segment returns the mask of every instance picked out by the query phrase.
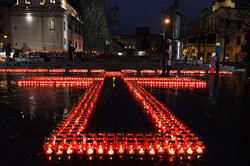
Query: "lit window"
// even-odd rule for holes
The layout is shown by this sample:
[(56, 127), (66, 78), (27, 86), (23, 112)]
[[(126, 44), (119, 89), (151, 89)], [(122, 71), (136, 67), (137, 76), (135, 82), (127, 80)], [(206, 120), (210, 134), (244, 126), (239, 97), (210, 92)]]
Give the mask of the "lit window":
[(44, 5), (45, 4), (45, 0), (40, 0), (40, 5)]
[(50, 0), (50, 3), (55, 3), (56, 0)]
[(49, 26), (50, 26), (50, 30), (55, 30), (55, 19), (50, 19)]
[(25, 4), (31, 4), (31, 0), (25, 0)]

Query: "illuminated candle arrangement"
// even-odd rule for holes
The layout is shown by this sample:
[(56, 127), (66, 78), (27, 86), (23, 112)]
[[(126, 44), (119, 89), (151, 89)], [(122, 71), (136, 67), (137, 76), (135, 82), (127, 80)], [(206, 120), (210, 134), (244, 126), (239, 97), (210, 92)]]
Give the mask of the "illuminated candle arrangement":
[(129, 73), (133, 74), (137, 74), (137, 70), (133, 69), (123, 69), (122, 68), (121, 73), (126, 73), (129, 74), (127, 73), (131, 74)]
[(192, 78), (180, 77), (167, 77), (163, 78), (155, 77), (126, 77), (126, 76), (123, 78), (127, 81), (135, 81), (141, 85), (146, 87), (163, 88), (187, 88), (191, 89), (193, 88), (202, 89), (206, 88), (206, 82)]
[(181, 70), (180, 73), (185, 74), (205, 74), (208, 73), (204, 70)]
[[(178, 155), (185, 155), (194, 156), (203, 154), (205, 147), (201, 139), (198, 137), (180, 121), (162, 104), (158, 101), (141, 86), (148, 85), (156, 87), (182, 86), (186, 86), (198, 88), (203, 88), (207, 85), (204, 81), (188, 78), (182, 78), (178, 77), (170, 78), (148, 77), (129, 77), (125, 74), (121, 74), (121, 72), (106, 72), (104, 75), (105, 70), (91, 70), (91, 72), (97, 72), (102, 74), (97, 77), (34, 77), (18, 81), (18, 86), (54, 86), (58, 87), (62, 86), (79, 87), (77, 86), (88, 87), (86, 91), (77, 104), (72, 109), (68, 116), (64, 118), (52, 132), (49, 136), (45, 138), (44, 145), (43, 147), (46, 155), (53, 156), (51, 155), (58, 156), (85, 155), (91, 157), (94, 155), (99, 156), (106, 155), (111, 157), (115, 155), (136, 155), (140, 156), (147, 155), (151, 156), (158, 155), (167, 155), (171, 156)], [(139, 103), (141, 103), (146, 113), (150, 115), (154, 121), (155, 124), (159, 130), (153, 133), (149, 132), (145, 133), (117, 132), (118, 133), (93, 132), (85, 133), (85, 128), (89, 117), (92, 112), (103, 85), (104, 80), (106, 76), (113, 77), (113, 83), (116, 76), (117, 77), (122, 77), (131, 92), (135, 97)], [(84, 68), (82, 71), (77, 69), (71, 72), (85, 72)]]
[(87, 73), (88, 71), (88, 69), (72, 69), (68, 71), (71, 73)]
[(66, 154), (66, 155), (79, 154), (83, 154), (86, 149), (86, 154), (92, 155), (94, 148), (94, 138), (91, 134), (87, 135), (84, 133), (85, 127), (88, 121), (89, 116), (93, 110), (101, 89), (103, 85), (103, 81), (95, 80), (90, 86), (79, 101), (77, 105), (71, 110), (71, 113), (58, 124), (57, 128), (52, 131), (51, 135), (45, 138), (44, 150), (47, 155), (51, 155), (53, 154), (59, 156)]
[[(133, 93), (135, 97), (142, 105), (145, 110), (154, 120), (156, 125), (159, 129), (159, 132), (163, 133), (164, 137), (163, 138), (164, 141), (160, 141), (161, 139), (158, 140), (159, 144), (157, 146), (159, 151), (163, 153), (166, 149), (166, 153), (170, 155), (185, 155), (190, 153), (191, 155), (198, 154), (198, 155), (203, 153), (205, 147), (202, 141), (185, 126), (182, 122), (178, 120), (176, 116), (172, 113), (162, 104), (158, 101), (142, 87), (135, 81), (127, 81), (128, 89)], [(156, 152), (150, 149), (150, 148), (156, 146), (153, 141), (151, 142), (152, 146), (150, 147), (148, 144), (148, 151), (149, 149), (152, 155)]]
[(104, 78), (102, 77), (31, 77), (33, 78), (18, 80), (17, 83), (19, 87), (28, 86), (32, 86), (39, 87), (37, 86), (46, 87), (82, 87), (87, 88), (95, 80), (104, 80)]

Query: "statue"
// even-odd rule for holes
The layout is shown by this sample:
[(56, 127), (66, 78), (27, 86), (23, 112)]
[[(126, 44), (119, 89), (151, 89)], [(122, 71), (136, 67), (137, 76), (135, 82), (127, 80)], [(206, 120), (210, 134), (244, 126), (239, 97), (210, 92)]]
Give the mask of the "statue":
[(165, 11), (162, 6), (161, 10), (162, 8), (162, 13), (166, 14), (170, 16), (170, 31), (172, 35), (172, 39), (174, 40), (178, 40), (179, 38), (180, 26), (181, 22), (181, 18), (183, 15), (183, 13), (181, 7), (179, 5), (179, 0), (175, 0), (175, 5), (174, 5), (170, 7)]

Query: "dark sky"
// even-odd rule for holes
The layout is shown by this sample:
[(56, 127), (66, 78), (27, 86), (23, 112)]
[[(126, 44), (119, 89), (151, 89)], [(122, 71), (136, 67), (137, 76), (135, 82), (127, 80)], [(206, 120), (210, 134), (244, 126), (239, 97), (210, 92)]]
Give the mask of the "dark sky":
[[(119, 16), (120, 26), (122, 34), (132, 34), (136, 27), (150, 27), (150, 31), (154, 34), (160, 34), (163, 30), (163, 22), (167, 15), (161, 13), (161, 5), (166, 9), (173, 5), (175, 0), (106, 0), (106, 9), (110, 11), (111, 8), (116, 5), (120, 8), (120, 14)], [(213, 0), (180, 0), (180, 5), (183, 9), (185, 20), (190, 22), (196, 18), (200, 15), (202, 9), (206, 7), (211, 7)], [(0, 0), (1, 2), (6, 0)], [(78, 1), (84, 1), (80, 0)]]
[[(150, 27), (150, 32), (158, 34), (162, 32), (164, 27), (163, 22), (164, 18), (166, 18), (165, 14), (161, 13), (161, 5), (166, 9), (173, 5), (175, 0), (106, 0), (106, 9), (109, 10), (115, 5), (120, 8), (120, 17), (119, 15), (120, 22), (120, 26), (122, 34), (132, 34), (136, 27)], [(183, 9), (184, 15), (188, 21), (191, 21), (198, 17), (203, 9), (206, 7), (211, 7), (213, 0), (180, 0), (180, 5)]]

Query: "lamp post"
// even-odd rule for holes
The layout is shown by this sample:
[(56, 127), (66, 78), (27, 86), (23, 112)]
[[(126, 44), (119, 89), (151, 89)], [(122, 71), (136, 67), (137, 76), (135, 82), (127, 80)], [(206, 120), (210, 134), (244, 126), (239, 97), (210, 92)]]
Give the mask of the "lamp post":
[(168, 18), (164, 20), (164, 40), (166, 37), (166, 25), (169, 24), (170, 20)]

